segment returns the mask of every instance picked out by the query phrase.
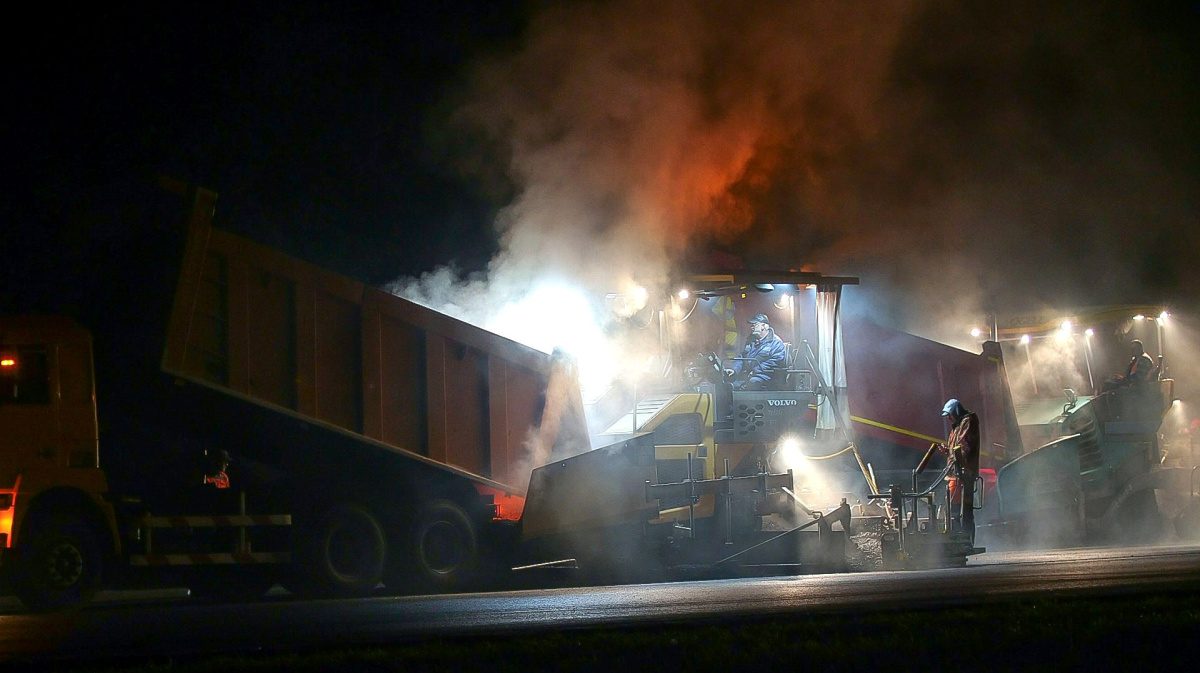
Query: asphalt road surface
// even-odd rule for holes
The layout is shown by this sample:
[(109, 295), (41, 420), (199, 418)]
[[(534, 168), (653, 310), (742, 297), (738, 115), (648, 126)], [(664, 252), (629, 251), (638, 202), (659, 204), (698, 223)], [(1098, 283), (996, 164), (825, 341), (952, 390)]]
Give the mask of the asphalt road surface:
[(1163, 589), (1200, 580), (1200, 546), (1088, 549), (1027, 553), (991, 553), (973, 557), (967, 567), (937, 570), (857, 573), (510, 592), (446, 596), (303, 601), (278, 592), (255, 604), (205, 605), (192, 603), (184, 592), (102, 594), (95, 603), (77, 612), (47, 615), (26, 614), (11, 597), (0, 600), (0, 661), (23, 662), (290, 650), (325, 646), (400, 642), (418, 637), (508, 633), (532, 630), (703, 621), (787, 613), (812, 613), (971, 603), (1025, 595), (1130, 592)]

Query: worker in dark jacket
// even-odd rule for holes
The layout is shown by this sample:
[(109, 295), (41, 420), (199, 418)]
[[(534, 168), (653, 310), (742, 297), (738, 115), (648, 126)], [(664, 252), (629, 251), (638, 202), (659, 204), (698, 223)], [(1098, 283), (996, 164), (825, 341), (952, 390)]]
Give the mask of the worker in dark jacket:
[(726, 369), (727, 376), (731, 377), (734, 390), (757, 390), (778, 389), (786, 376), (787, 356), (786, 344), (774, 332), (766, 315), (759, 313), (748, 321), (752, 335), (745, 345), (740, 356), (734, 360), (732, 368)]
[(976, 481), (979, 474), (979, 450), (980, 438), (979, 421), (976, 414), (967, 410), (958, 399), (950, 398), (944, 406), (941, 414), (949, 420), (951, 428), (947, 441), (938, 447), (954, 466), (951, 473), (955, 478), (950, 496), (951, 502), (961, 501), (961, 529), (968, 534), (973, 545), (975, 535), (973, 498)]
[(1107, 378), (1103, 385), (1102, 390), (1106, 392), (1122, 388), (1156, 380), (1158, 376), (1158, 369), (1151, 356), (1145, 352), (1143, 343), (1136, 339), (1130, 342), (1130, 348), (1131, 358), (1124, 375), (1114, 375)]
[(1145, 352), (1143, 343), (1136, 339), (1130, 343), (1131, 359), (1124, 377), (1124, 382), (1128, 385), (1133, 385), (1150, 381), (1154, 378), (1156, 366), (1152, 358)]

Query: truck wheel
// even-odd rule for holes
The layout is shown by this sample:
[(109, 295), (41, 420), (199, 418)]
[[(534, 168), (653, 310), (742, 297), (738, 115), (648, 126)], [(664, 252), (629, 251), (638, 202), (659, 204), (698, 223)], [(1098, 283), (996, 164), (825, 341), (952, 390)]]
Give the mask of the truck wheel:
[(317, 592), (324, 595), (361, 596), (368, 594), (380, 583), (387, 556), (387, 544), (385, 535), (377, 519), (369, 510), (355, 504), (343, 504), (328, 510), (318, 521), (311, 534), (307, 558), (307, 574)]
[(36, 537), (22, 552), (13, 591), (27, 607), (35, 611), (51, 611), (77, 607), (89, 600), (99, 588), (102, 565), (102, 555), (94, 534), (86, 524), (74, 518), (52, 525)]
[(462, 589), (475, 578), (478, 569), (479, 545), (474, 524), (463, 509), (451, 501), (442, 500), (431, 503), (422, 508), (413, 523), (410, 535), (410, 546), (415, 567), (415, 581), (419, 590), (450, 591)]

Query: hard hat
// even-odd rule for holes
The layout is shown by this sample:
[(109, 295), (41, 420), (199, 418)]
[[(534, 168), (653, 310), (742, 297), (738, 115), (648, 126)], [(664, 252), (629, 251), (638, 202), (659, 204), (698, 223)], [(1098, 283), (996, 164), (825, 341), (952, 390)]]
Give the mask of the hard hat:
[(751, 323), (759, 323), (764, 324), (769, 326), (770, 324), (768, 319), (765, 314), (760, 313), (755, 315), (746, 322)]
[(959, 417), (963, 415), (962, 405), (957, 398), (950, 398), (945, 404), (942, 411), (942, 416), (954, 415), (955, 417)]

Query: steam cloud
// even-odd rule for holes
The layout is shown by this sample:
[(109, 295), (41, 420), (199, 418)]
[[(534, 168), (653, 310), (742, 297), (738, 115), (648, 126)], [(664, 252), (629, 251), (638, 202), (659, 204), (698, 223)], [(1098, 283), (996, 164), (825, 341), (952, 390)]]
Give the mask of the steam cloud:
[[(988, 313), (1099, 304), (1194, 301), (1180, 292), (1197, 284), (1200, 231), (1195, 200), (1198, 101), (1183, 28), (1132, 3), (1084, 3), (1070, 9), (1020, 0), (997, 7), (948, 2), (814, 3), (573, 2), (536, 5), (519, 45), (476, 62), (439, 130), (450, 160), (499, 195), (501, 250), (484, 273), (465, 279), (451, 267), (395, 283), (391, 290), (528, 343), (505, 329), (497, 311), (522, 300), (541, 281), (567, 281), (591, 298), (639, 284), (663, 284), (691, 252), (718, 249), (735, 252), (752, 268), (809, 268), (863, 279), (844, 307), (893, 327), (973, 350), (967, 326), (986, 324)], [(1048, 373), (1080, 355), (1041, 350), (1037, 368)], [(1124, 366), (1096, 363), (1098, 380)], [(568, 345), (545, 333), (542, 350)], [(1052, 374), (1054, 387), (1083, 384)]]
[(1091, 3), (1068, 9), (1025, 0), (991, 7), (951, 2), (816, 3), (622, 2), (540, 4), (518, 48), (477, 62), (446, 133), (467, 140), (456, 149), (466, 171), (489, 184), (511, 184), (514, 192), (498, 219), (503, 250), (488, 270), (489, 281), (522, 288), (531, 273), (560, 275), (605, 291), (627, 280), (662, 281), (688, 250), (728, 249), (758, 268), (808, 268), (864, 278), (856, 303), (884, 323), (950, 342), (988, 311), (1071, 303), (1164, 300), (1196, 278), (1191, 259), (1199, 246), (1194, 163), (1186, 150), (1196, 142), (1193, 74), (1178, 65), (1187, 42), (1161, 18), (1122, 3)]

